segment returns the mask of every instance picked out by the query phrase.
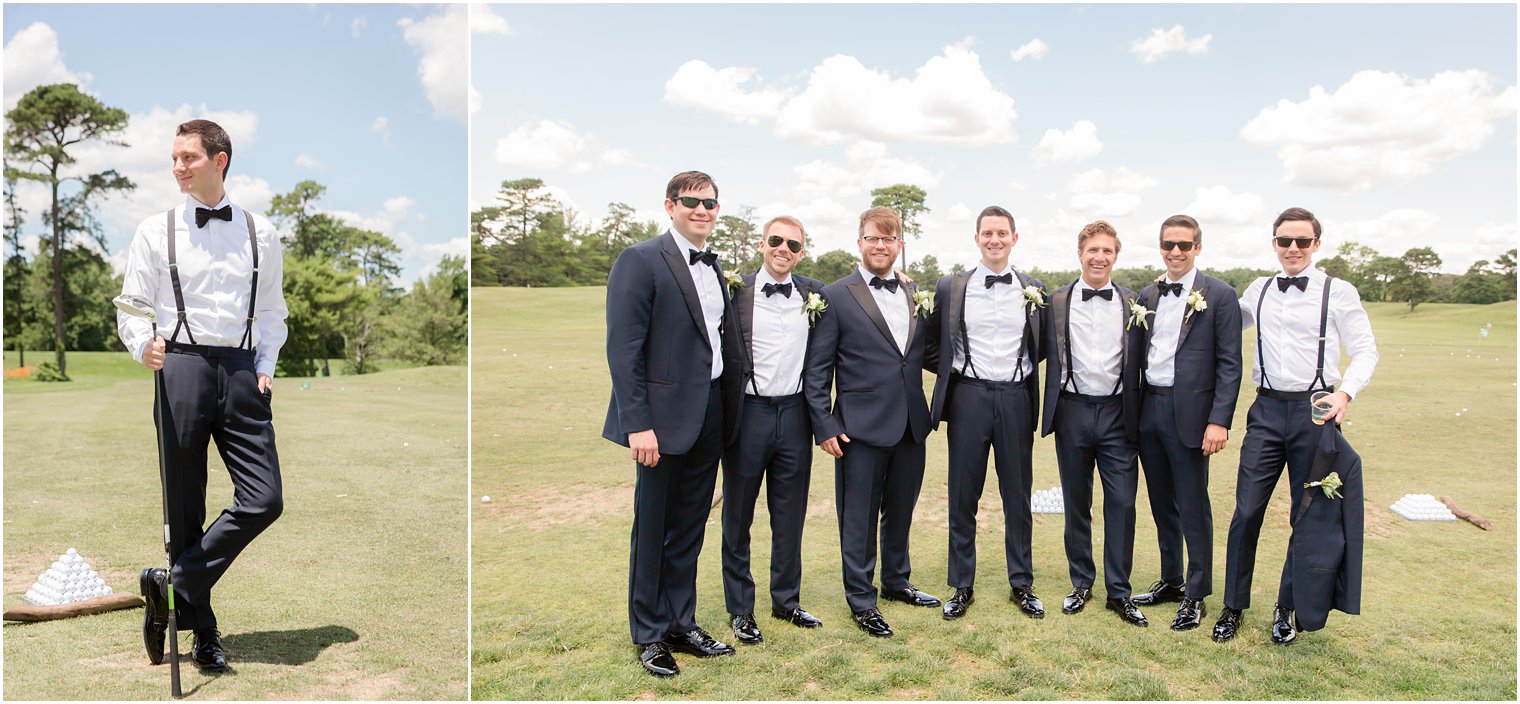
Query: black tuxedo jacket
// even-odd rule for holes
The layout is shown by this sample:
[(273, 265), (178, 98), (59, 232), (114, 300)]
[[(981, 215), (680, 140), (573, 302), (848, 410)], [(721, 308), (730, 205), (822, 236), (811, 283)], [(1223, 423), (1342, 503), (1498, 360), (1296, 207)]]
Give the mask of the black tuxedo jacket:
[(711, 348), (701, 307), (684, 248), (678, 246), (667, 232), (624, 249), (609, 272), (607, 298), (607, 356), (612, 382), (612, 392), (602, 437), (627, 447), (629, 434), (653, 428), (662, 454), (683, 454), (693, 446), (702, 428), (710, 384), (712, 354), (723, 354), (725, 366), (722, 382), (725, 440), (733, 438), (739, 402), (741, 367), (733, 305), (719, 267), (712, 271), (724, 293), (724, 312), (718, 351)]
[[(904, 284), (897, 293), (910, 313), (906, 353), (900, 352), (867, 284), (858, 271), (823, 288), (823, 295), (829, 306), (811, 331), (805, 368), (804, 389), (816, 443), (844, 432), (853, 441), (884, 447), (896, 445), (908, 431), (914, 442), (923, 442), (929, 431), (928, 413), (922, 379), (927, 321), (911, 311), (912, 284)], [(830, 408), (830, 387), (837, 393)]]
[[(754, 376), (753, 323), (754, 300), (759, 291), (755, 284), (756, 274), (752, 273), (743, 276), (744, 286), (737, 291), (733, 299), (733, 303), (740, 332), (739, 345), (742, 361), (739, 384), (741, 394), (751, 391), (751, 384)], [(791, 274), (794, 289), (791, 295), (804, 301), (809, 293), (822, 293), (824, 285), (821, 281), (799, 275)], [(742, 421), (743, 403), (738, 406), (739, 415), (735, 420), (736, 425)], [(810, 326), (809, 337), (812, 331)]]
[(1362, 576), (1364, 516), (1364, 499), (1361, 460), (1335, 425), (1326, 424), (1320, 433), (1313, 462), (1308, 476), (1310, 481), (1320, 481), (1333, 470), (1342, 480), (1341, 498), (1326, 498), (1319, 487), (1290, 487), (1295, 491), (1303, 492), (1293, 521), (1289, 547), (1292, 577), (1292, 598), (1301, 630), (1310, 631), (1322, 629), (1332, 608), (1350, 614), (1359, 614)]
[[(1233, 288), (1219, 279), (1205, 275), (1200, 271), (1195, 275), (1194, 288), (1204, 292), (1207, 307), (1190, 315), (1185, 311), (1175, 359), (1174, 393), (1175, 421), (1178, 432), (1185, 445), (1191, 448), (1200, 448), (1205, 428), (1211, 422), (1230, 429), (1238, 398), (1242, 373), (1241, 340), (1242, 324), (1239, 300)], [(1149, 316), (1151, 326), (1132, 325), (1130, 331), (1133, 346), (1137, 350), (1142, 372), (1146, 369), (1151, 339), (1154, 333), (1154, 316)], [(1139, 296), (1141, 304), (1154, 312), (1160, 299), (1158, 286), (1154, 282), (1143, 289)]]
[[(959, 339), (961, 322), (964, 315), (967, 285), (985, 285), (983, 281), (971, 282), (974, 269), (941, 278), (936, 285), (935, 308), (929, 319), (925, 358), (925, 368), (936, 373), (930, 416), (931, 428), (937, 429), (939, 422), (952, 420), (945, 415), (949, 396), (953, 391), (949, 385), (950, 374), (960, 371), (953, 368), (955, 340)], [(1046, 355), (1041, 332), (1048, 315), (1048, 308), (1039, 308), (1026, 303), (1023, 349), (1028, 353), (1034, 364), (1030, 379), (1030, 390), (1039, 390), (1039, 363)], [(1018, 288), (1034, 286), (1044, 291), (1044, 283), (1015, 270)], [(1031, 393), (1031, 414), (1037, 416), (1039, 412), (1039, 394)]]
[[(1046, 352), (1046, 378), (1044, 390), (1044, 411), (1042, 417), (1042, 437), (1055, 431), (1055, 410), (1067, 364), (1067, 329), (1072, 293), (1075, 286), (1074, 282), (1059, 289), (1049, 297), (1048, 319), (1044, 329), (1044, 345)], [(1143, 351), (1136, 348), (1128, 331), (1121, 334), (1121, 397), (1126, 438), (1133, 442), (1138, 442), (1140, 392), (1138, 380)], [(1128, 325), (1130, 304), (1136, 299), (1134, 292), (1115, 283), (1114, 287), (1120, 299), (1119, 306), (1123, 324)]]

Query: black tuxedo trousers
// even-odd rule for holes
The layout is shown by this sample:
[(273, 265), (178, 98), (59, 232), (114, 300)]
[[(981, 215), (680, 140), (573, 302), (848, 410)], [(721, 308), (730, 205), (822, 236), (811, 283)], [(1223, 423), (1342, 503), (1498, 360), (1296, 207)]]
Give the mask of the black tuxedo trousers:
[[(1250, 607), (1250, 591), (1256, 559), (1256, 548), (1267, 505), (1286, 464), (1288, 472), (1292, 514), (1296, 516), (1303, 493), (1299, 488), (1308, 480), (1320, 428), (1310, 421), (1310, 404), (1308, 400), (1281, 400), (1259, 395), (1248, 412), (1246, 433), (1242, 443), (1237, 481), (1236, 506), (1228, 534), (1224, 605), (1241, 610)], [(1291, 569), (1286, 559), (1280, 583), (1279, 602), (1291, 602)]]
[(1058, 470), (1062, 485), (1065, 514), (1064, 540), (1072, 586), (1091, 588), (1096, 578), (1091, 539), (1091, 517), (1094, 464), (1103, 487), (1105, 585), (1108, 598), (1129, 597), (1131, 592), (1129, 577), (1132, 565), (1135, 530), (1135, 502), (1139, 472), (1134, 445), (1126, 438), (1121, 395), (1100, 397), (1061, 392), (1055, 408)]
[(835, 459), (837, 512), (840, 530), (843, 579), (846, 599), (851, 610), (856, 612), (877, 606), (877, 591), (872, 581), (877, 564), (878, 524), (881, 556), (881, 583), (884, 589), (898, 590), (908, 586), (911, 569), (909, 558), (909, 532), (924, 473), (925, 445), (914, 441), (909, 430), (898, 444), (891, 446), (872, 446), (858, 440), (841, 444), (844, 457)]
[[(1138, 449), (1146, 479), (1151, 509), (1157, 528), (1162, 580), (1168, 584), (1183, 584), (1186, 597), (1200, 599), (1212, 594), (1212, 559), (1213, 527), (1211, 506), (1208, 491), (1209, 458), (1198, 448), (1188, 447), (1180, 436), (1177, 424), (1173, 420), (1176, 416), (1175, 396), (1148, 391), (1143, 395)], [(1186, 575), (1184, 580), (1184, 540), (1186, 547)]]
[(765, 486), (771, 531), (770, 592), (772, 609), (783, 610), (798, 608), (801, 576), (801, 544), (811, 478), (812, 450), (810, 423), (802, 393), (781, 397), (746, 396), (737, 440), (725, 450), (723, 463), (722, 556), (724, 594), (729, 614), (746, 615), (754, 611), (755, 585), (751, 571), (750, 535), (762, 482)]
[(1004, 549), (1009, 586), (1027, 587), (1032, 584), (1031, 536), (1032, 451), (1034, 422), (1033, 387), (1028, 379), (1018, 382), (992, 382), (956, 376), (949, 381), (953, 391), (949, 396), (947, 418), (949, 531), (948, 585), (955, 588), (974, 586), (976, 567), (976, 516), (986, 477), (988, 453), (992, 451), (1004, 516)]

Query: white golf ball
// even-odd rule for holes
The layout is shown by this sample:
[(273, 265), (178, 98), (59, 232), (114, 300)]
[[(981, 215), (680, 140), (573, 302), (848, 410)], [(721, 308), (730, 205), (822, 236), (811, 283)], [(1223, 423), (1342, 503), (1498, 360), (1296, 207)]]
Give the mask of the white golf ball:
[(404, 442), (403, 445), (403, 447), (409, 447), (409, 442)]
[(491, 497), (487, 495), (483, 495), (481, 498), (481, 502), (484, 503), (490, 503), (491, 501)]

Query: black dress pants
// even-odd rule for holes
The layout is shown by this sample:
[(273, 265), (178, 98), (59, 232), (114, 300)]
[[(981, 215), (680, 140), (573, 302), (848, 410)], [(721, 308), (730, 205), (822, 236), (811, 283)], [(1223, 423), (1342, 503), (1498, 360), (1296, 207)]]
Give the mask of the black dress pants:
[[(1256, 547), (1269, 500), (1285, 464), (1288, 470), (1291, 511), (1296, 513), (1303, 493), (1299, 489), (1307, 479), (1314, 455), (1317, 426), (1310, 421), (1310, 403), (1306, 400), (1281, 400), (1259, 395), (1248, 412), (1246, 433), (1242, 443), (1237, 481), (1236, 508), (1229, 527), (1224, 605), (1241, 610), (1250, 607), (1250, 590), (1256, 559)], [(1291, 572), (1285, 558), (1280, 584), (1279, 604), (1291, 594)]]
[(1032, 585), (1032, 511), (1031, 507), (1033, 423), (1031, 390), (1028, 382), (999, 382), (957, 377), (948, 382), (953, 385), (947, 414), (949, 534), (948, 583), (952, 588), (973, 587), (975, 579), (977, 510), (986, 480), (989, 449), (992, 453), (1005, 520), (1004, 549), (1008, 580), (1011, 587), (1027, 587)]
[(812, 456), (811, 427), (803, 397), (800, 393), (782, 397), (746, 396), (738, 440), (723, 452), (723, 542), (722, 557), (724, 592), (728, 613), (740, 615), (754, 612), (755, 586), (751, 571), (750, 533), (762, 480), (765, 484), (771, 531), (770, 590), (772, 610), (790, 610), (799, 607), (802, 537), (810, 485)]
[(1129, 597), (1131, 592), (1129, 577), (1132, 565), (1135, 524), (1135, 499), (1138, 486), (1138, 470), (1135, 448), (1125, 437), (1120, 396), (1099, 397), (1062, 392), (1057, 400), (1056, 443), (1059, 475), (1062, 483), (1065, 514), (1065, 545), (1073, 587), (1091, 588), (1096, 578), (1091, 539), (1093, 472), (1094, 464), (1103, 487), (1105, 585), (1108, 598)]
[(925, 454), (924, 443), (914, 443), (906, 431), (903, 439), (893, 446), (872, 446), (859, 441), (841, 443), (844, 457), (836, 459), (836, 499), (840, 530), (842, 566), (845, 596), (852, 613), (876, 607), (878, 594), (873, 581), (877, 560), (877, 540), (879, 523), (882, 587), (893, 590), (908, 587), (911, 569), (909, 558), (909, 532), (923, 477)]
[[(1151, 509), (1157, 528), (1162, 580), (1168, 584), (1183, 584), (1186, 597), (1200, 599), (1212, 594), (1212, 552), (1213, 530), (1211, 506), (1208, 491), (1209, 457), (1204, 455), (1201, 448), (1186, 447), (1177, 431), (1174, 396), (1146, 392), (1143, 397), (1139, 431), (1139, 455), (1147, 483)], [(1186, 546), (1186, 575), (1184, 580), (1184, 542)]]

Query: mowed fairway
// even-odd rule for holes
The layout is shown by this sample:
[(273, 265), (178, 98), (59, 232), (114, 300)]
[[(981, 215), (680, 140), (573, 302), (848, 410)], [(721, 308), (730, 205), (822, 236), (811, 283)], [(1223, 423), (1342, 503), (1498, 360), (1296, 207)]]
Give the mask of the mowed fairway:
[[(752, 535), (759, 619), (766, 641), (723, 658), (705, 660), (677, 654), (683, 673), (667, 681), (648, 676), (637, 663), (627, 627), (627, 575), (634, 472), (627, 450), (599, 438), (610, 391), (604, 352), (604, 288), (541, 290), (480, 288), (473, 290), (473, 696), (478, 699), (1512, 699), (1516, 696), (1516, 335), (1514, 302), (1485, 307), (1426, 305), (1410, 316), (1402, 305), (1370, 305), (1382, 359), (1372, 383), (1353, 407), (1346, 433), (1364, 459), (1367, 505), (1363, 614), (1332, 613), (1327, 627), (1286, 648), (1270, 644), (1267, 631), (1288, 535), (1286, 477), (1277, 487), (1260, 544), (1252, 599), (1240, 637), (1226, 645), (1211, 642), (1208, 632), (1221, 607), (1226, 535), (1234, 504), (1235, 475), (1246, 412), (1255, 395), (1247, 377), (1227, 451), (1212, 461), (1215, 569), (1205, 628), (1183, 633), (1168, 631), (1176, 604), (1148, 607), (1149, 629), (1127, 626), (1098, 603), (1072, 617), (1058, 612), (1069, 588), (1060, 515), (1036, 515), (1034, 529), (1035, 590), (1046, 603), (1046, 619), (1028, 620), (1008, 602), (996, 478), (990, 473), (979, 516), (978, 599), (964, 619), (946, 623), (938, 610), (882, 602), (896, 638), (875, 640), (855, 628), (842, 596), (832, 458), (815, 450), (803, 568), (802, 605), (826, 622), (822, 629), (800, 630), (768, 617), (769, 533), (763, 495)], [(943, 432), (927, 440), (927, 467), (912, 534), (913, 582), (921, 588), (946, 598), (946, 447)], [(719, 510), (712, 511), (699, 571), (697, 621), (720, 639), (732, 643), (722, 596)], [(1406, 493), (1444, 494), (1494, 523), (1490, 533), (1464, 523), (1414, 523), (1386, 508)], [(1142, 480), (1132, 584), (1140, 592), (1159, 576), (1154, 529)], [(1052, 437), (1035, 443), (1034, 485), (1038, 490), (1058, 485)], [(1101, 586), (1102, 511), (1093, 529)], [(1490, 321), (1494, 328), (1481, 344), (1477, 329)]]
[[(398, 370), (357, 377), (276, 380), (273, 404), (285, 499), (284, 515), (242, 554), (213, 593), (231, 671), (217, 676), (202, 675), (187, 660), (182, 665), (185, 694), (194, 699), (459, 699), (467, 697), (466, 371), (462, 366)], [(71, 384), (5, 381), (4, 512), (4, 605), (15, 606), (35, 579), (68, 547), (76, 548), (117, 592), (136, 593), (139, 569), (162, 563), (161, 504), (153, 427), (151, 373), (122, 353), (70, 353)], [(169, 699), (169, 669), (150, 666), (143, 651), (140, 608), (100, 615), (4, 627), (5, 699)], [(231, 484), (213, 448), (209, 462), (208, 521), (231, 503)], [(191, 636), (181, 640), (182, 657), (188, 658)], [(32, 352), (29, 363), (51, 358), (50, 354)]]

